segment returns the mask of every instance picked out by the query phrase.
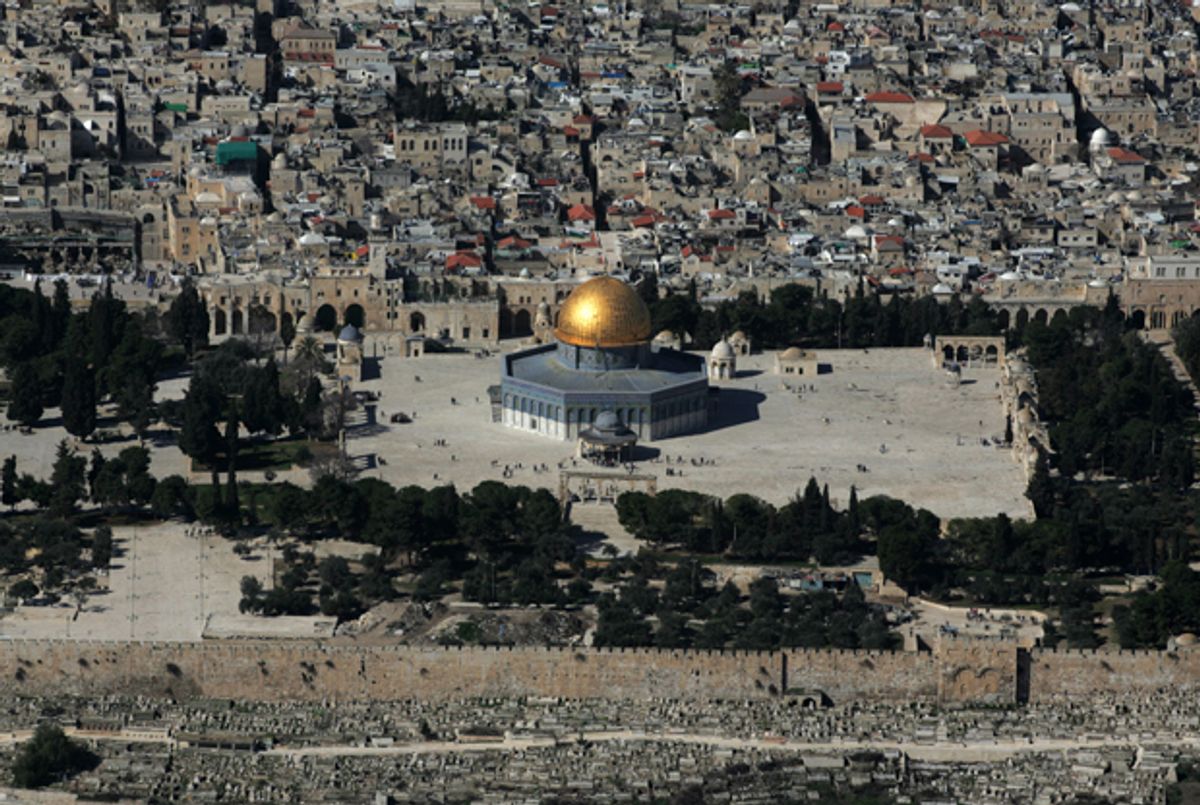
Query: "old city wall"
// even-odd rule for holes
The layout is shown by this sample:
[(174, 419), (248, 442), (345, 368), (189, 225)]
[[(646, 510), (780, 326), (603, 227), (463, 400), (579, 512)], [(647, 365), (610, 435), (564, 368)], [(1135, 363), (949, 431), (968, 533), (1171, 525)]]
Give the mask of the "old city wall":
[(6, 690), (34, 695), (74, 694), (79, 695), (136, 694), (179, 698), (202, 697), (263, 700), (439, 699), (530, 696), (585, 698), (753, 699), (821, 692), (835, 704), (855, 700), (1007, 703), (1025, 699), (1034, 702), (1107, 693), (1200, 687), (1200, 652), (1034, 650), (1022, 655), (1011, 644), (954, 640), (922, 652), (796, 650), (784, 652), (619, 650), (523, 648), (440, 648), (336, 646), (316, 641), (237, 641), (178, 643), (0, 640), (0, 677)]
[(239, 641), (200, 643), (170, 643), (0, 640), (0, 675), (7, 689), (37, 695), (69, 693), (79, 695), (140, 694), (149, 696), (235, 698), (266, 700), (374, 699), (540, 696), (591, 698), (756, 699), (778, 695), (787, 690), (824, 692), (831, 700), (932, 698), (938, 694), (933, 654), (865, 651), (725, 652), (517, 648), (431, 648), (335, 646), (314, 641)]
[(932, 699), (938, 695), (938, 659), (931, 652), (857, 651), (806, 650), (786, 652), (786, 674), (787, 690), (796, 693), (820, 691), (836, 703), (854, 700), (897, 700)]
[(1177, 652), (1144, 650), (1098, 651), (1084, 650), (1032, 650), (1029, 656), (1029, 701), (1034, 703), (1069, 697), (1085, 697), (1097, 694), (1146, 692), (1166, 688), (1181, 690), (1200, 686), (1200, 651)]
[(0, 676), (7, 688), (35, 695), (58, 693), (97, 695), (119, 693), (155, 696), (233, 698), (264, 700), (374, 699), (545, 696), (572, 698), (718, 698), (743, 699), (767, 697), (783, 689), (779, 654), (751, 652), (696, 652), (641, 650), (583, 650), (522, 648), (480, 649), (333, 646), (312, 641), (239, 641), (204, 643), (121, 643), (50, 641), (0, 641)]

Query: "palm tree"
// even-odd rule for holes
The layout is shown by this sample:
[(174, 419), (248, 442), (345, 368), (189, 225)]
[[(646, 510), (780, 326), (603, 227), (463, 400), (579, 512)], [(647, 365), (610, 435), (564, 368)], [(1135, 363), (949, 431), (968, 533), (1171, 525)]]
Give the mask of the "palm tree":
[(324, 345), (316, 338), (310, 335), (305, 337), (296, 345), (295, 358), (298, 360), (306, 360), (318, 365), (324, 360)]
[(305, 336), (295, 347), (294, 363), (300, 371), (300, 375), (303, 379), (300, 389), (306, 388), (313, 376), (319, 372), (328, 371), (328, 366), (324, 352), (324, 343), (312, 336)]

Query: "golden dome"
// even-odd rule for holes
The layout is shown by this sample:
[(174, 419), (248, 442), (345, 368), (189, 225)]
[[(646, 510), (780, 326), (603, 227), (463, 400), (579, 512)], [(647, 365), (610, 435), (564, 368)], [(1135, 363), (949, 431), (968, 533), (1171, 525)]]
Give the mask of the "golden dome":
[(558, 340), (580, 347), (603, 348), (631, 346), (647, 342), (651, 335), (651, 317), (647, 306), (636, 292), (627, 284), (610, 276), (602, 276), (587, 281), (573, 291), (560, 309), (555, 335)]

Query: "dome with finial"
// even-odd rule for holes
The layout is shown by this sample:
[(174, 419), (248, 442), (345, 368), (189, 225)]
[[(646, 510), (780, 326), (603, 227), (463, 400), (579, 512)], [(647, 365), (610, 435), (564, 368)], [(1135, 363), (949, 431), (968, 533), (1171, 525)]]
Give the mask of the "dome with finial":
[(651, 334), (651, 315), (645, 303), (633, 288), (614, 277), (602, 276), (587, 281), (576, 288), (568, 297), (560, 309), (555, 335), (558, 340), (576, 346), (591, 348), (609, 348), (633, 346), (649, 341)]

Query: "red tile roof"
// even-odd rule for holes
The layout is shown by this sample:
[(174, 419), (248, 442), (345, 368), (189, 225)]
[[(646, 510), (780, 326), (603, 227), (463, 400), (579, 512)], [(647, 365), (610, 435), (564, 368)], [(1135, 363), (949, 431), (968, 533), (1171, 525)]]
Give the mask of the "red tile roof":
[(867, 95), (865, 99), (868, 103), (890, 103), (894, 104), (901, 103), (914, 103), (915, 99), (906, 93), (887, 91), (882, 92), (874, 92)]
[(844, 84), (839, 81), (824, 81), (817, 83), (816, 87), (819, 94), (841, 94), (844, 90)]
[(716, 209), (708, 211), (708, 216), (710, 220), (732, 220), (736, 218), (736, 214), (733, 210), (727, 209)]
[(928, 124), (921, 127), (920, 132), (921, 136), (927, 139), (953, 139), (953, 133), (949, 128), (936, 124)]
[(594, 221), (596, 217), (595, 211), (590, 206), (582, 204), (576, 204), (569, 209), (567, 214), (569, 220), (573, 222), (580, 221)]
[(882, 196), (871, 194), (873, 195), (865, 195), (859, 198), (859, 202), (863, 207), (876, 206), (883, 206), (886, 202)]
[(468, 252), (457, 252), (446, 257), (445, 266), (448, 269), (471, 267), (480, 267), (482, 264), (482, 260), (478, 255)]
[(1007, 137), (1001, 134), (994, 132), (982, 130), (973, 130), (968, 132), (964, 135), (967, 143), (973, 147), (993, 147), (1010, 142)]
[(1138, 154), (1129, 150), (1118, 147), (1109, 147), (1108, 154), (1114, 161), (1129, 164), (1140, 164), (1145, 162), (1146, 160)]
[(489, 197), (483, 197), (475, 196), (470, 199), (472, 204), (479, 209), (484, 210), (493, 210), (497, 208), (496, 199)]
[(856, 205), (848, 205), (845, 210), (847, 216), (859, 218), (865, 218), (866, 211), (863, 207)]

